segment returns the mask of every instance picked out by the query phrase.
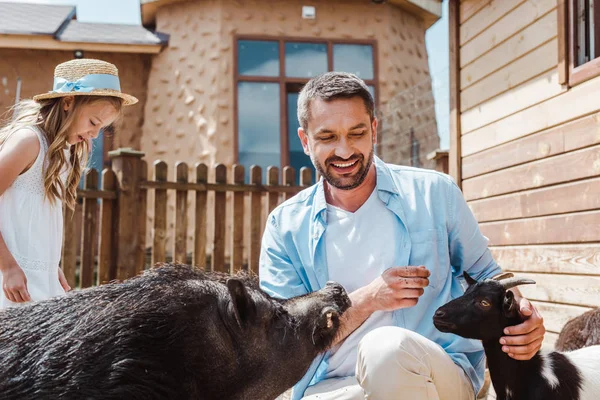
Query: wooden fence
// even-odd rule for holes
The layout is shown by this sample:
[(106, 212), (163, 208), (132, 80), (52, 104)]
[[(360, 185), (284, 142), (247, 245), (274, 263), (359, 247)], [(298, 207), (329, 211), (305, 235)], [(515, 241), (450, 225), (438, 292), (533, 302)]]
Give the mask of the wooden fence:
[[(250, 171), (250, 184), (244, 184), (245, 171), (243, 166), (233, 165), (230, 183), (227, 168), (221, 164), (214, 167), (214, 182), (208, 182), (209, 167), (202, 163), (195, 165), (195, 179), (190, 181), (188, 164), (180, 162), (175, 167), (175, 181), (168, 181), (168, 166), (162, 161), (154, 162), (152, 180), (147, 177), (147, 164), (142, 158), (144, 154), (130, 149), (120, 149), (110, 153), (112, 167), (102, 172), (101, 187), (98, 188), (99, 175), (96, 170), (86, 170), (83, 187), (78, 194), (81, 204), (75, 211), (66, 210), (63, 250), (61, 265), (72, 287), (87, 287), (107, 282), (114, 279), (124, 279), (136, 275), (150, 265), (167, 260), (167, 191), (175, 191), (173, 246), (170, 259), (186, 261), (191, 250), (193, 265), (210, 270), (228, 272), (247, 268), (257, 272), (263, 224), (261, 217), (263, 211), (270, 212), (282, 201), (292, 196), (312, 183), (312, 171), (304, 167), (300, 172), (300, 186), (295, 185), (295, 170), (289, 166), (282, 169), (283, 184), (280, 184), (279, 168), (269, 167), (267, 171), (267, 182), (263, 184), (261, 167), (253, 166)], [(247, 261), (244, 258), (244, 223), (250, 227)], [(207, 255), (208, 229), (212, 229), (212, 253)], [(193, 250), (187, 248), (187, 234), (193, 228)], [(148, 210), (148, 194), (153, 191), (154, 210)], [(191, 191), (195, 197), (192, 210), (188, 210), (188, 195)], [(226, 261), (226, 234), (231, 244), (229, 257)], [(210, 192), (214, 196), (213, 207), (209, 209), (207, 198)], [(151, 243), (146, 244), (147, 228), (151, 228)], [(148, 211), (152, 216), (153, 226), (147, 227)], [(249, 198), (249, 213), (243, 203)], [(230, 203), (226, 199), (227, 193), (232, 193)], [(209, 215), (214, 223), (208, 225)]]

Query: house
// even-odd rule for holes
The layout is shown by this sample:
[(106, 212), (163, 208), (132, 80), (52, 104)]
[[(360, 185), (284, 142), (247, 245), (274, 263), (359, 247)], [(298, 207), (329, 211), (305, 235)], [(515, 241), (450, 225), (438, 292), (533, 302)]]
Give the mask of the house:
[[(0, 94), (0, 108), (5, 109), (19, 99), (50, 90), (54, 65), (75, 57), (99, 58), (114, 63), (120, 71), (124, 90), (141, 100), (138, 104), (127, 108), (123, 123), (114, 127), (114, 135), (105, 135), (103, 151), (92, 154), (92, 163), (97, 168), (107, 162), (106, 152), (117, 147), (130, 147), (144, 152), (149, 167), (148, 176), (152, 177), (152, 163), (161, 158), (173, 172), (176, 162), (187, 162), (191, 179), (195, 176), (194, 165), (200, 161), (212, 167), (219, 162), (228, 167), (238, 163), (246, 167), (246, 181), (250, 165), (269, 166), (311, 166), (310, 158), (303, 153), (297, 134), (296, 102), (301, 87), (312, 77), (325, 71), (338, 70), (356, 73), (366, 82), (375, 98), (380, 125), (377, 152), (385, 161), (434, 168), (438, 161), (426, 156), (439, 148), (439, 141), (424, 33), (441, 15), (442, 0), (319, 0), (307, 2), (299, 0), (141, 0), (142, 26), (84, 23), (77, 21), (74, 7), (0, 2)], [(147, 206), (153, 210), (154, 200), (150, 195)], [(170, 199), (169, 209), (174, 210), (174, 199)], [(150, 213), (148, 223), (154, 223)]]
[(451, 133), (450, 172), (462, 188), (465, 197), (479, 222), (482, 232), (489, 238), (493, 254), (503, 268), (536, 280), (538, 285), (521, 288), (524, 295), (533, 300), (545, 319), (547, 345), (552, 345), (565, 321), (600, 304), (600, 98), (600, 35), (600, 12), (588, 2), (564, 0), (462, 0), (450, 2)]
[[(419, 155), (424, 166), (433, 165), (425, 155), (439, 147), (424, 37), (426, 29), (441, 15), (441, 0), (391, 1), (345, 0), (312, 1), (288, 0), (225, 0), (221, 1), (181, 0), (142, 0), (142, 22), (148, 28), (170, 35), (169, 46), (153, 58), (149, 76), (144, 128), (140, 145), (149, 159), (161, 158), (171, 165), (177, 160), (201, 161), (211, 165), (217, 162), (226, 164), (292, 166), (298, 169), (310, 165), (310, 159), (304, 155), (297, 134), (296, 104), (299, 90), (311, 77), (329, 70), (343, 70), (355, 73), (364, 79), (374, 95), (381, 110), (395, 98), (394, 108), (383, 114), (379, 154), (388, 161), (401, 161), (402, 153), (410, 152), (415, 141), (422, 139)], [(394, 130), (391, 122), (398, 113), (406, 124)], [(415, 129), (410, 143), (410, 120), (414, 113)], [(427, 119), (430, 123), (425, 130), (421, 127)]]

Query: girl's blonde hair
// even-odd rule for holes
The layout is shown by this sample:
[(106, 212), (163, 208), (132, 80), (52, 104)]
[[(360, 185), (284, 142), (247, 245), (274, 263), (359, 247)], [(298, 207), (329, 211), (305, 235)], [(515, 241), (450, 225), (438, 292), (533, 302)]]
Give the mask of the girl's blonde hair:
[(37, 102), (32, 100), (24, 100), (13, 107), (13, 118), (6, 126), (0, 129), (0, 146), (17, 130), (30, 126), (37, 126), (45, 136), (49, 147), (45, 157), (44, 182), (45, 195), (52, 203), (61, 198), (69, 208), (73, 209), (76, 203), (78, 186), (85, 167), (90, 149), (86, 140), (75, 144), (70, 147), (70, 171), (65, 185), (60, 178), (61, 173), (66, 168), (67, 162), (64, 150), (67, 144), (69, 130), (78, 117), (81, 107), (101, 101), (109, 102), (120, 115), (123, 101), (119, 98), (108, 96), (75, 96), (71, 112), (66, 113), (63, 111), (64, 97), (41, 100)]

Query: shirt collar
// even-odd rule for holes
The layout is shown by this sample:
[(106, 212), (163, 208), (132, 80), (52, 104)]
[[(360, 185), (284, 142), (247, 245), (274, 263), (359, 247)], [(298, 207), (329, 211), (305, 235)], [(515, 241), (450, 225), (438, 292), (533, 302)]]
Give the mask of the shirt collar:
[[(375, 164), (377, 177), (376, 188), (379, 192), (383, 191), (392, 194), (399, 195), (399, 191), (393, 180), (389, 169), (383, 161), (375, 155), (373, 158)], [(313, 212), (313, 220), (319, 217), (327, 208), (324, 189), (324, 181), (322, 176), (317, 183), (314, 195)], [(323, 217), (323, 221), (325, 221), (325, 217)]]

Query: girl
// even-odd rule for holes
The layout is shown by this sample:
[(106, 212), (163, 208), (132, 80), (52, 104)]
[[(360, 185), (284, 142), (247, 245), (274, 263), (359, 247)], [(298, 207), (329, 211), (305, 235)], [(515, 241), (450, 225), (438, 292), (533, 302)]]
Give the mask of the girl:
[(70, 288), (59, 265), (61, 254), (63, 226), (62, 203), (73, 209), (76, 203), (77, 189), (91, 146), (91, 140), (97, 137), (101, 129), (112, 124), (120, 115), (123, 106), (135, 104), (137, 99), (121, 92), (117, 68), (110, 63), (88, 59), (77, 59), (58, 65), (55, 69), (53, 91), (36, 96), (31, 100), (21, 102), (15, 107), (13, 119), (0, 132), (0, 281), (2, 289), (0, 296), (0, 308), (30, 301), (39, 301), (63, 294)]

